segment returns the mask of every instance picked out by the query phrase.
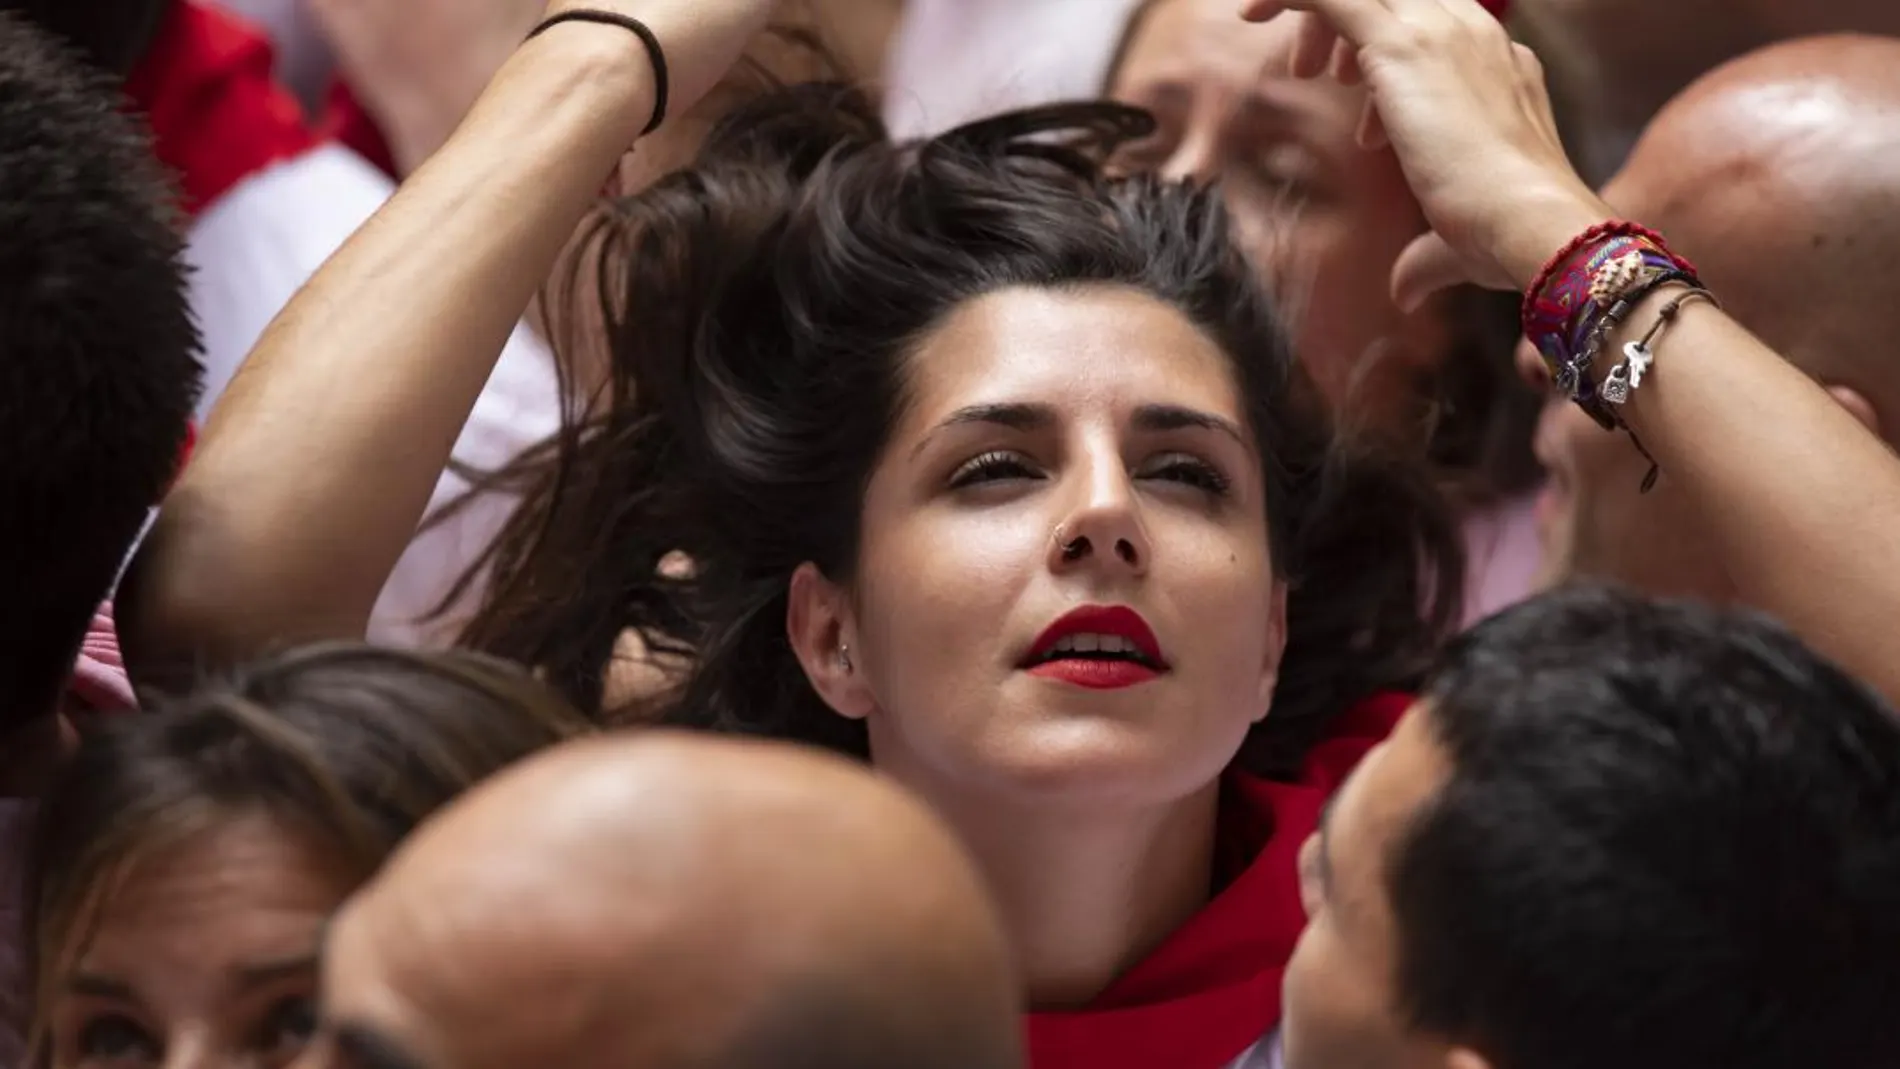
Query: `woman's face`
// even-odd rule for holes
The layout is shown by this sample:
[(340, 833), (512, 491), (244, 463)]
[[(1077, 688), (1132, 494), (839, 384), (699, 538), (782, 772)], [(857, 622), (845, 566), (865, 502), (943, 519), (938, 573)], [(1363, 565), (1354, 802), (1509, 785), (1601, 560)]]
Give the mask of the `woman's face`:
[(312, 1031), (320, 927), (352, 889), (350, 879), (304, 836), (265, 817), (253, 815), (224, 824), (138, 861), (113, 888), (83, 943), (67, 954), (52, 990), (45, 1022), (55, 1069), (268, 1069), (289, 1064)]
[(1126, 164), (1173, 178), (1219, 179), (1245, 248), (1267, 274), (1296, 331), (1296, 350), (1330, 400), (1378, 426), (1405, 416), (1420, 373), (1442, 357), (1441, 329), (1427, 316), (1405, 316), (1388, 295), (1391, 270), (1401, 250), (1426, 229), (1422, 214), (1391, 151), (1366, 151), (1355, 142), (1365, 94), (1327, 79), (1297, 80), (1288, 75), (1293, 43), (1291, 19), (1253, 25), (1242, 23), (1232, 0), (1157, 0), (1134, 28), (1110, 91), (1115, 98), (1153, 111), (1159, 125), (1155, 136), (1129, 149)]
[(1270, 561), (1261, 464), (1226, 355), (1175, 310), (1133, 290), (1102, 288), (1002, 291), (964, 305), (928, 336), (907, 362), (909, 404), (868, 484), (856, 581), (848, 591), (823, 585), (808, 568), (794, 584), (793, 634), (819, 689), (840, 712), (867, 717), (874, 763), (935, 800), (1064, 797), (1099, 805), (1167, 803), (1213, 784), (1268, 706), (1283, 643), (1284, 596)]

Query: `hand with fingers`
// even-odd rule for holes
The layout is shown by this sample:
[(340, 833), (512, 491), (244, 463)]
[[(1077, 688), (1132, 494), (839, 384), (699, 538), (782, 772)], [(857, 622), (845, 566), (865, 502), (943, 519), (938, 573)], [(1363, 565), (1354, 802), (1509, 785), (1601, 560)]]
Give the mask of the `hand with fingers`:
[(1521, 289), (1532, 281), (1545, 261), (1572, 237), (1613, 214), (1571, 166), (1560, 141), (1541, 65), (1529, 49), (1517, 44), (1480, 0), (1248, 0), (1241, 14), (1252, 22), (1282, 17), (1304, 20), (1294, 62), (1296, 75), (1364, 82), (1371, 93), (1361, 141), (1390, 141), (1434, 231), (1402, 254), (1394, 270), (1393, 293), (1402, 307), (1414, 308), (1437, 290), (1465, 280), (1496, 288)]

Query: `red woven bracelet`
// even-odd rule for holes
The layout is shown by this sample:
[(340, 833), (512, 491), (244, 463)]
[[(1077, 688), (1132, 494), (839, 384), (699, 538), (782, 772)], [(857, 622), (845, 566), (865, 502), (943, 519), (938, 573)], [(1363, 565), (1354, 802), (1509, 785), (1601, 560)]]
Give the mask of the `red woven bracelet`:
[[(1630, 292), (1644, 291), (1667, 279), (1681, 279), (1699, 287), (1693, 266), (1670, 250), (1657, 232), (1626, 221), (1610, 221), (1591, 228), (1566, 245), (1542, 272), (1535, 287), (1527, 291), (1521, 310), (1523, 335), (1543, 359), (1557, 389), (1606, 426), (1615, 426), (1614, 414), (1597, 401), (1589, 367), (1597, 354), (1605, 323), (1612, 323), (1625, 314)], [(1597, 293), (1601, 273), (1615, 263), (1621, 276), (1602, 293)]]
[(1575, 256), (1587, 247), (1605, 239), (1622, 236), (1642, 238), (1660, 247), (1667, 247), (1661, 234), (1639, 224), (1624, 220), (1610, 220), (1591, 227), (1580, 233), (1550, 258), (1525, 292), (1520, 309), (1521, 324), (1526, 334), (1530, 333), (1530, 324), (1536, 299), (1548, 286), (1561, 269)]

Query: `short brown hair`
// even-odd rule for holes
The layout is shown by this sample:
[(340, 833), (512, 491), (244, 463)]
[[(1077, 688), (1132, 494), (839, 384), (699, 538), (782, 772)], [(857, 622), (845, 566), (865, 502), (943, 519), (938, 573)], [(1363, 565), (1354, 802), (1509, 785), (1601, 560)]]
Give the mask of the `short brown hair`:
[[(588, 730), (589, 723), (536, 681), (506, 662), (467, 653), (413, 653), (352, 644), (312, 646), (267, 659), (143, 715), (120, 719), (88, 739), (43, 804), (28, 867), (25, 902), (28, 970), (34, 1003), (44, 1006), (59, 963), (95, 917), (114, 877), (145, 857), (228, 820), (261, 812), (304, 829), (333, 850), (359, 883), (371, 876), (408, 832), (467, 788), (523, 756)], [(35, 1022), (31, 1064), (44, 1065), (44, 1029)]]

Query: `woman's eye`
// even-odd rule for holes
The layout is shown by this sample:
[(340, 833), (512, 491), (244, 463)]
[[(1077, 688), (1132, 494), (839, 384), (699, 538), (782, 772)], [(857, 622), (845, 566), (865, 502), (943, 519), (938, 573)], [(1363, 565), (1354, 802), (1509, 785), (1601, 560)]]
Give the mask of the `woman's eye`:
[(1151, 465), (1145, 474), (1146, 478), (1177, 482), (1190, 486), (1216, 497), (1226, 496), (1231, 486), (1231, 480), (1216, 467), (1198, 459), (1180, 455), (1172, 455), (1161, 459)]
[(78, 1035), (77, 1049), (82, 1061), (90, 1063), (107, 1063), (124, 1064), (145, 1063), (156, 1064), (164, 1059), (160, 1042), (136, 1022), (122, 1015), (108, 1015), (94, 1018), (84, 1024)]
[(953, 474), (950, 484), (954, 490), (982, 484), (1008, 480), (1031, 479), (1038, 477), (1037, 473), (1025, 459), (1016, 454), (998, 451), (983, 454), (965, 463)]
[(1257, 189), (1271, 192), (1275, 196), (1302, 202), (1313, 200), (1314, 194), (1312, 186), (1303, 179), (1280, 172), (1259, 169), (1255, 169), (1250, 177)]
[(1258, 186), (1273, 190), (1281, 194), (1309, 198), (1316, 194), (1315, 169), (1299, 149), (1288, 145), (1281, 145), (1249, 157), (1243, 165), (1250, 180)]
[(276, 1004), (262, 1022), (257, 1039), (258, 1049), (264, 1052), (273, 1064), (284, 1064), (295, 1058), (311, 1040), (317, 1030), (318, 1016), (314, 999), (307, 997), (300, 996), (285, 999)]

